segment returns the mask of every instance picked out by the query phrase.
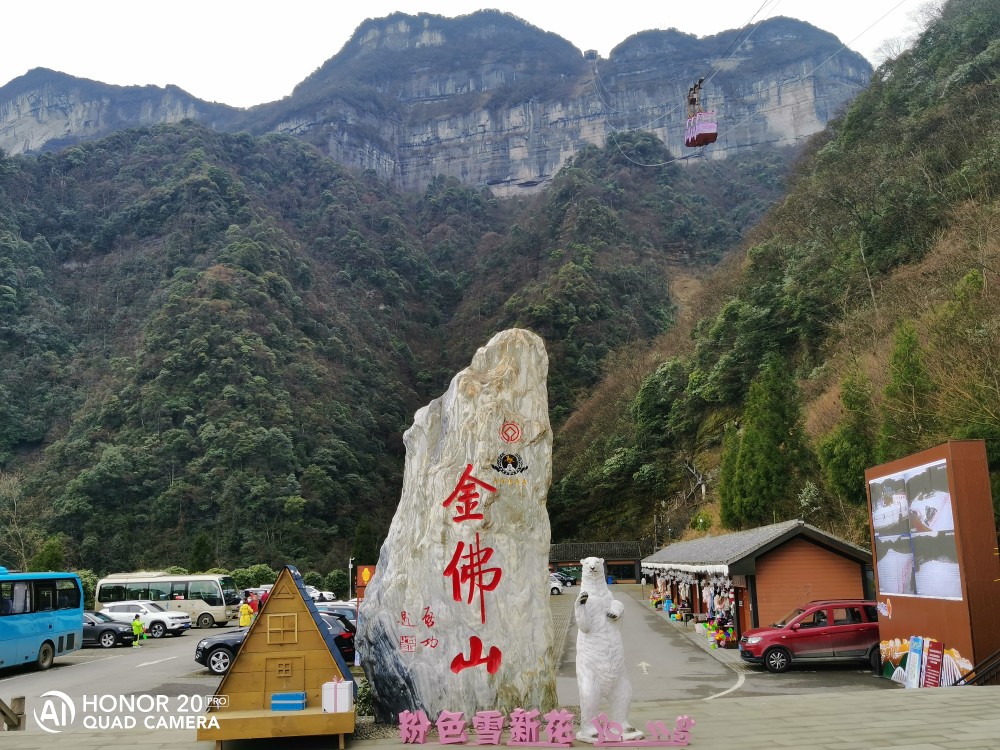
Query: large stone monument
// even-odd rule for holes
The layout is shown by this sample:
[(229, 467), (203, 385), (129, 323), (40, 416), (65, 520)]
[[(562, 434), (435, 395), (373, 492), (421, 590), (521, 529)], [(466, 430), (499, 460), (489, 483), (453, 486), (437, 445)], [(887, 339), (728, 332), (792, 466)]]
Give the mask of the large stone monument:
[(405, 432), (406, 461), (402, 496), (360, 610), (357, 643), (364, 671), (372, 688), (376, 719), (395, 723), (401, 710), (424, 710), (432, 722), (442, 710), (464, 712), (467, 720), (480, 710), (540, 709), (544, 713), (556, 706), (555, 665), (547, 583), (550, 533), (545, 497), (551, 480), (551, 440), (546, 385), (548, 358), (541, 339), (527, 330), (513, 329), (499, 333), (475, 353), (471, 365), (454, 377), (446, 393), (417, 412), (412, 427)]

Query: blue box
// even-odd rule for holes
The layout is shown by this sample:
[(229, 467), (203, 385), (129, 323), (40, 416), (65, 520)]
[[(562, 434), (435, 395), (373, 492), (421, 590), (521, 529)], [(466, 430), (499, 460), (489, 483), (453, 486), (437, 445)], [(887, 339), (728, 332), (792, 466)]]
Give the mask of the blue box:
[(271, 711), (293, 711), (304, 710), (306, 706), (306, 694), (303, 690), (293, 692), (284, 692), (271, 694)]

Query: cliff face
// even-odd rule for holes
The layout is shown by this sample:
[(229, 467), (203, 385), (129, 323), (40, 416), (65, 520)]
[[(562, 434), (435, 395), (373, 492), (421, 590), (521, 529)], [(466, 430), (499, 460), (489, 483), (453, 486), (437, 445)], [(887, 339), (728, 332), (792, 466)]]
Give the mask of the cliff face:
[[(862, 57), (843, 48), (834, 36), (791, 18), (771, 19), (738, 37), (736, 30), (701, 39), (674, 30), (642, 32), (621, 43), (607, 60), (589, 60), (567, 41), (502, 12), (484, 11), (454, 19), (398, 14), (363, 24), (344, 48), (282, 101), (243, 110), (202, 102), (173, 87), (112, 87), (62, 76), (60, 81), (30, 81), (31, 73), (0, 89), (0, 147), (14, 154), (104, 135), (113, 129), (193, 118), (216, 128), (293, 134), (312, 143), (343, 164), (373, 171), (406, 190), (419, 190), (440, 173), (469, 185), (490, 185), (498, 196), (533, 191), (544, 185), (574, 153), (589, 144), (601, 146), (617, 131), (640, 129), (654, 132), (679, 156), (719, 158), (762, 143), (793, 145), (824, 127), (827, 121), (868, 83), (872, 68)], [(703, 104), (719, 114), (719, 138), (715, 144), (700, 151), (683, 147), (687, 88), (704, 76)]]
[(222, 105), (206, 103), (175, 87), (138, 86), (122, 87), (76, 78), (45, 69), (36, 69), (0, 88), (0, 148), (12, 154), (56, 148), (84, 140), (99, 138), (124, 128), (176, 122), (188, 118), (202, 121), (215, 127), (224, 126), (238, 110)]

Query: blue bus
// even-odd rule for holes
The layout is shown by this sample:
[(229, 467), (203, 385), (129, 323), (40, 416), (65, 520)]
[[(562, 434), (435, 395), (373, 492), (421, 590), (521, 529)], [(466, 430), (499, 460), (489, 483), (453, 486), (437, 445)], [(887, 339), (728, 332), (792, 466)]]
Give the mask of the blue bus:
[(0, 668), (34, 663), (41, 671), (50, 668), (55, 656), (66, 654), (81, 648), (83, 635), (83, 593), (80, 580), (77, 574), (66, 572), (28, 573), (11, 572), (0, 566)]

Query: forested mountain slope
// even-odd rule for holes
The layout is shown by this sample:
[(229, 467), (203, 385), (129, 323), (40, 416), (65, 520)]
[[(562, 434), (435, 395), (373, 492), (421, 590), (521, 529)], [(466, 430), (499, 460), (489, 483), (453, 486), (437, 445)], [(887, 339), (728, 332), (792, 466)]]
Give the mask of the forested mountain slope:
[(69, 561), (99, 570), (182, 562), (198, 534), (211, 537), (213, 560), (226, 566), (291, 560), (327, 570), (344, 561), (360, 521), (385, 530), (399, 497), (403, 457), (401, 435), (418, 407), (444, 390), (449, 379), (498, 328), (531, 325), (546, 337), (553, 368), (551, 404), (558, 420), (593, 383), (607, 355), (624, 342), (647, 340), (669, 326), (673, 311), (664, 284), (672, 265), (710, 263), (740, 238), (741, 232), (781, 194), (785, 159), (774, 151), (736, 160), (724, 176), (715, 168), (640, 170), (627, 160), (665, 161), (665, 148), (652, 136), (622, 134), (618, 148), (586, 151), (559, 179), (557, 189), (524, 203), (500, 204), (489, 194), (440, 178), (419, 196), (395, 192), (371, 174), (357, 176), (290, 136), (221, 135), (189, 122), (121, 133), (56, 153), (0, 158), (0, 465), (4, 469), (2, 559), (19, 568), (44, 538), (63, 533)]
[(950, 0), (912, 49), (882, 66), (845, 115), (813, 140), (798, 166), (787, 197), (765, 219), (742, 249), (708, 278), (698, 296), (703, 309), (682, 310), (682, 325), (612, 371), (558, 434), (551, 508), (557, 534), (590, 538), (596, 530), (608, 539), (654, 535), (653, 515), (676, 536), (688, 528), (740, 527), (801, 516), (865, 543), (863, 470), (868, 467), (953, 438), (985, 438), (992, 472), (994, 501), (1000, 500), (1000, 358), (1000, 296), (996, 293), (1000, 266), (1000, 6), (988, 0)]

